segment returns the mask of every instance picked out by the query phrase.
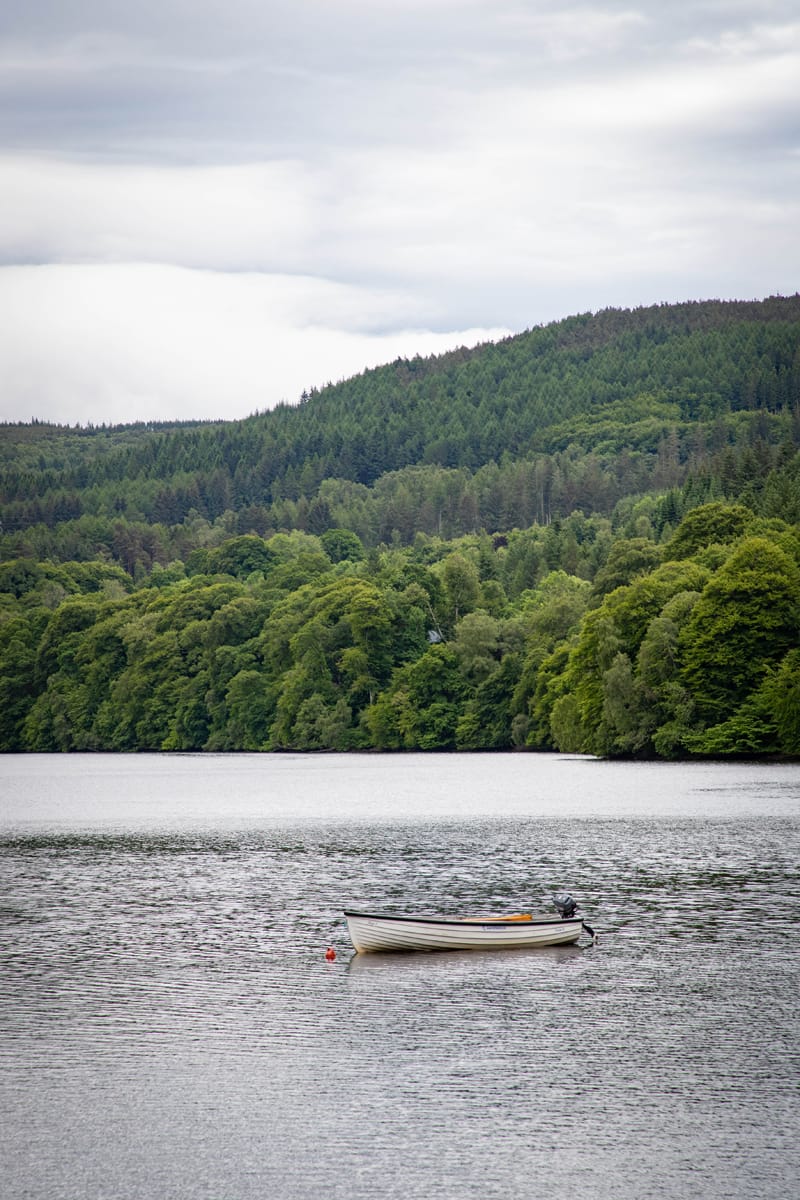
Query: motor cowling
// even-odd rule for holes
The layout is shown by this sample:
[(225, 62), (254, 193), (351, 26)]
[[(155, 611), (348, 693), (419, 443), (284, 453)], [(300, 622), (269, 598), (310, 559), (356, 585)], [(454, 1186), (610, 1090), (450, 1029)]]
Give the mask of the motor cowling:
[(578, 909), (578, 904), (570, 894), (566, 893), (560, 893), (553, 896), (553, 903), (562, 918), (567, 919), (574, 917)]

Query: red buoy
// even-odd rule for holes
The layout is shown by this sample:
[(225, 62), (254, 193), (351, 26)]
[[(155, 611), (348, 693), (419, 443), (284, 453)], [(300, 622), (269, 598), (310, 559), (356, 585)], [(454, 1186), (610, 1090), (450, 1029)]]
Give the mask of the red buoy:
[(328, 962), (333, 962), (336, 958), (336, 950), (332, 947), (328, 947), (325, 954), (325, 957)]

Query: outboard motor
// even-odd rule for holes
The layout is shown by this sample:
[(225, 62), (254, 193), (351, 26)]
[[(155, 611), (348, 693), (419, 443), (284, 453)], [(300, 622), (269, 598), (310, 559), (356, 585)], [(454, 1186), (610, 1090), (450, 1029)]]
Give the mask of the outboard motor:
[(553, 896), (553, 903), (562, 918), (569, 919), (575, 916), (578, 908), (577, 902), (567, 893), (560, 893)]

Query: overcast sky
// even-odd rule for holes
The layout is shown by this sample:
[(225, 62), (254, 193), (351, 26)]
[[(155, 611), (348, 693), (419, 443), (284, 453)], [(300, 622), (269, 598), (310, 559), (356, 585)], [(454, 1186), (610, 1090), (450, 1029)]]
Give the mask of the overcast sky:
[(240, 417), (381, 362), (489, 339), (578, 312), (686, 299), (763, 297), (800, 288), (800, 12), (796, 0), (577, 0), (110, 0), (29, 0), (0, 7), (0, 420), (44, 419), (96, 424), (144, 419)]

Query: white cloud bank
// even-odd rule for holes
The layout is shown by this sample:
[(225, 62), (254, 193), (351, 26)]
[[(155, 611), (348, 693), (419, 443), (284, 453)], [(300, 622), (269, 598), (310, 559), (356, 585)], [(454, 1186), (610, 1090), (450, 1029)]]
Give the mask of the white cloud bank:
[[(273, 406), (278, 400), (297, 402), (303, 389), (342, 379), (399, 356), (426, 355), (503, 336), (504, 329), (466, 330), (453, 334), (401, 328), (387, 334), (367, 331), (371, 318), (388, 306), (401, 311), (402, 301), (391, 306), (391, 297), (310, 278), (216, 273), (152, 264), (14, 266), (0, 272), (0, 312), (4, 312), (3, 353), (0, 359), (0, 395), (14, 397), (13, 419), (41, 419), (100, 424), (149, 420), (215, 418), (230, 419)], [(331, 316), (352, 318), (353, 330), (329, 323)]]

